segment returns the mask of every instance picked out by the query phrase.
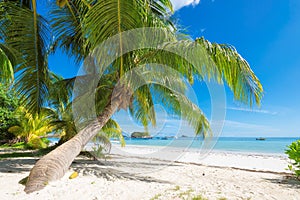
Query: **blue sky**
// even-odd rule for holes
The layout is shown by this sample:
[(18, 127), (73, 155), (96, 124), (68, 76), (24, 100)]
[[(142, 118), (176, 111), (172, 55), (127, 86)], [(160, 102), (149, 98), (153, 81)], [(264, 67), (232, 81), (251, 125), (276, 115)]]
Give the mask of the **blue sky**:
[[(172, 0), (176, 9), (175, 15), (178, 20), (178, 24), (188, 32), (193, 38), (203, 36), (212, 42), (223, 43), (227, 43), (235, 46), (238, 51), (250, 64), (252, 68), (261, 81), (265, 91), (261, 107), (250, 107), (235, 101), (230, 91), (226, 88), (226, 113), (225, 124), (221, 136), (249, 136), (256, 137), (260, 136), (269, 137), (300, 137), (300, 92), (299, 88), (300, 72), (300, 41), (299, 37), (300, 33), (300, 2), (296, 0), (253, 0), (249, 1), (237, 0)], [(151, 129), (154, 134), (158, 132), (165, 134), (179, 133), (191, 135), (193, 129), (189, 129), (186, 123), (176, 119), (171, 119), (161, 107), (157, 106), (159, 121), (156, 129)], [(56, 55), (50, 57), (50, 66), (62, 66), (53, 68), (57, 72), (67, 77), (74, 75), (70, 71), (70, 67), (74, 67), (72, 60), (65, 59), (61, 56), (61, 52)], [(193, 87), (197, 95), (199, 104), (209, 116), (211, 107), (211, 99), (204, 83), (196, 83)], [(130, 132), (143, 129), (132, 122), (124, 112), (116, 117), (126, 132)]]
[(261, 81), (265, 91), (261, 107), (252, 109), (233, 100), (231, 93), (227, 91), (227, 109), (226, 122), (222, 134), (224, 136), (289, 136), (300, 137), (300, 91), (299, 87), (300, 73), (300, 41), (299, 37), (300, 33), (300, 16), (299, 12), (300, 6), (300, 2), (296, 0), (285, 1), (277, 0), (253, 0), (249, 1), (233, 0), (203, 0), (196, 6), (191, 6), (185, 7), (176, 12), (180, 24), (194, 37), (203, 36), (212, 42), (227, 43), (234, 45), (242, 56), (249, 62), (252, 68)]

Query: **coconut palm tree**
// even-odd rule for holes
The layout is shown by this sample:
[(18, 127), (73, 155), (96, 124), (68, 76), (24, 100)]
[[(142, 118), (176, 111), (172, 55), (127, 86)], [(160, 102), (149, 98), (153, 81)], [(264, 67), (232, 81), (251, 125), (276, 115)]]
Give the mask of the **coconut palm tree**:
[[(76, 0), (71, 1), (58, 0), (59, 8), (54, 9), (50, 17), (56, 40), (54, 47), (60, 47), (79, 60), (86, 59), (89, 52), (93, 52), (98, 55), (92, 68), (86, 68), (86, 74), (81, 77), (74, 77), (73, 81), (97, 75), (93, 72), (103, 72), (95, 88), (96, 110), (97, 118), (82, 126), (74, 137), (57, 148), (39, 160), (31, 171), (24, 191), (28, 193), (42, 189), (48, 182), (62, 177), (81, 150), (109, 121), (112, 115), (119, 109), (129, 109), (131, 116), (145, 126), (155, 125), (154, 99), (162, 100), (162, 104), (175, 114), (184, 117), (194, 129), (196, 134), (206, 135), (211, 132), (208, 120), (198, 106), (192, 103), (185, 95), (186, 88), (183, 80), (188, 79), (191, 84), (194, 78), (202, 79), (213, 79), (221, 83), (225, 81), (232, 90), (236, 99), (251, 104), (255, 101), (258, 105), (262, 95), (262, 88), (260, 82), (251, 70), (247, 62), (229, 45), (213, 44), (203, 38), (194, 40), (186, 39), (178, 39), (176, 28), (168, 18), (168, 13), (172, 11), (170, 0), (108, 0), (104, 1)], [(21, 86), (23, 82), (25, 87), (19, 90), (28, 100), (29, 109), (37, 110), (43, 104), (42, 97), (48, 96), (49, 74), (47, 67), (46, 62), (47, 48), (46, 32), (42, 35), (46, 22), (36, 12), (36, 2), (32, 0), (28, 8), (19, 5), (2, 3), (9, 8), (6, 12), (4, 34), (6, 42), (15, 48), (22, 49), (25, 56), (27, 65), (21, 68), (21, 75), (18, 82)], [(151, 27), (162, 28), (162, 32), (153, 39), (156, 47), (134, 50), (126, 53), (126, 45), (131, 45), (123, 40), (126, 31), (144, 27)], [(12, 30), (19, 26), (21, 30), (29, 26), (27, 35), (34, 36), (34, 40), (30, 43), (20, 44), (22, 33), (16, 33)], [(103, 46), (100, 57), (96, 47), (117, 34), (114, 45)], [(169, 65), (174, 71), (165, 71), (163, 67), (156, 67), (157, 73), (146, 63), (159, 63)], [(91, 91), (74, 97), (74, 105), (83, 104), (85, 96), (90, 97)], [(113, 55), (118, 55), (116, 59), (104, 69), (101, 59)], [(173, 49), (181, 49), (186, 53), (183, 55), (176, 55)], [(27, 24), (22, 16), (26, 14), (29, 15), (28, 20), (35, 23)], [(35, 88), (31, 88), (29, 82), (36, 80)], [(118, 83), (123, 77), (127, 77), (127, 82)], [(24, 75), (33, 73), (33, 79)], [(147, 43), (142, 36), (140, 43)], [(36, 58), (34, 63), (29, 54)], [(165, 84), (155, 84), (156, 80)], [(193, 58), (191, 64), (189, 57)]]

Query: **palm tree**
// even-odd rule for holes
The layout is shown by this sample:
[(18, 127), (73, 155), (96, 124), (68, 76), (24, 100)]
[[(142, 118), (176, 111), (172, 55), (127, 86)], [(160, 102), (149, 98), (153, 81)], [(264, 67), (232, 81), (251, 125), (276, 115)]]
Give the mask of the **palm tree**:
[(40, 139), (46, 137), (48, 133), (50, 133), (54, 130), (54, 126), (52, 125), (51, 124), (53, 116), (54, 113), (50, 110), (45, 108), (41, 109), (41, 111), (38, 115), (37, 113), (33, 114), (24, 108), (24, 107), (20, 106), (17, 110), (16, 112), (18, 124), (9, 128), (8, 131), (12, 133), (22, 141), (22, 140), (31, 147), (36, 149), (39, 148), (46, 148), (47, 144)]
[[(216, 80), (221, 84), (223, 79), (232, 90), (236, 99), (252, 104), (254, 98), (258, 105), (262, 95), (262, 88), (259, 81), (251, 70), (248, 64), (236, 51), (233, 47), (226, 45), (213, 44), (202, 38), (193, 41), (189, 39), (178, 40), (175, 27), (167, 17), (172, 8), (170, 0), (108, 0), (104, 1), (76, 0), (71, 1), (61, 0), (58, 3), (61, 8), (54, 9), (51, 15), (51, 24), (57, 39), (54, 44), (64, 49), (71, 55), (75, 56), (79, 61), (87, 57), (88, 53), (112, 36), (117, 35), (117, 49), (110, 49), (112, 46), (104, 46), (107, 50), (101, 53), (106, 53), (120, 55), (105, 70), (96, 86), (96, 110), (97, 118), (84, 125), (75, 136), (39, 160), (31, 171), (24, 191), (28, 193), (42, 189), (48, 182), (62, 177), (81, 150), (93, 137), (97, 135), (108, 122), (115, 111), (122, 109), (128, 109), (133, 117), (147, 128), (148, 124), (155, 125), (155, 112), (153, 108), (153, 99), (163, 100), (162, 103), (171, 111), (187, 120), (194, 129), (196, 134), (208, 135), (211, 131), (208, 121), (200, 109), (185, 96), (184, 80), (188, 79), (192, 84), (194, 78)], [(47, 33), (39, 34), (45, 27), (46, 21), (39, 17), (36, 11), (36, 2), (31, 0), (29, 8), (5, 2), (2, 4), (8, 7), (4, 21), (5, 27), (5, 42), (18, 49), (22, 49), (26, 62), (26, 67), (22, 67), (21, 76), (17, 80), (20, 85), (24, 84), (23, 88), (19, 90), (28, 100), (29, 109), (39, 110), (43, 102), (41, 97), (47, 97), (49, 84), (49, 74), (46, 63), (46, 56), (48, 51), (43, 51), (50, 45), (45, 45)], [(156, 48), (141, 49), (126, 52), (126, 41), (122, 41), (125, 31), (144, 27), (156, 27), (164, 29), (156, 42)], [(17, 27), (23, 27), (17, 30), (24, 29), (25, 13), (30, 21), (30, 35), (35, 37), (31, 43), (20, 44), (21, 33), (16, 34), (13, 30)], [(171, 73), (166, 77), (162, 67), (154, 74), (146, 63), (157, 63), (166, 64), (179, 73)], [(73, 81), (80, 79), (86, 79), (90, 76), (95, 76), (95, 71), (101, 71), (102, 61), (97, 60), (94, 70), (87, 69), (85, 75), (81, 77), (74, 77)], [(82, 95), (76, 96), (73, 103), (80, 104), (82, 96), (89, 96), (91, 91), (83, 92)], [(187, 54), (179, 56), (174, 53), (173, 49), (183, 49)], [(118, 83), (123, 76), (129, 77), (129, 82)], [(28, 84), (37, 79), (34, 89)], [(155, 84), (155, 80), (163, 81), (164, 85)], [(193, 57), (194, 63), (189, 63), (187, 57)], [(25, 77), (30, 73), (37, 76), (33, 78)], [(29, 44), (33, 44), (33, 48), (24, 48)], [(170, 89), (171, 85), (176, 86), (176, 90)], [(142, 87), (135, 88), (142, 82)], [(33, 63), (32, 56), (36, 58)]]

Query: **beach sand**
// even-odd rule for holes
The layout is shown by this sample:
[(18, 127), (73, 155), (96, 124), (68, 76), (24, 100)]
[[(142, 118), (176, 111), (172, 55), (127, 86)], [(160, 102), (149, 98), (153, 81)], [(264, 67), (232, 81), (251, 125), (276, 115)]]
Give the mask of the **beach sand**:
[[(292, 199), (300, 199), (300, 183), (291, 177), (285, 169), (289, 160), (283, 155), (269, 155), (244, 153), (214, 152), (204, 153), (186, 150), (168, 150), (164, 151), (155, 147), (145, 147), (127, 146), (125, 150), (114, 146), (111, 155), (106, 159), (95, 160), (83, 157), (79, 157), (75, 160), (67, 174), (60, 180), (50, 183), (44, 190), (30, 194), (23, 193), (24, 186), (17, 183), (23, 178), (28, 176), (30, 170), (38, 158), (34, 157), (29, 157), (0, 160), (0, 199), (44, 199), (89, 199), (93, 200), (100, 199), (127, 199), (131, 200), (138, 199), (190, 199), (200, 195), (210, 200), (225, 198), (229, 200), (234, 199)], [(68, 178), (73, 171), (79, 171), (79, 176), (73, 180)], [(0, 154), (8, 153), (0, 149)]]

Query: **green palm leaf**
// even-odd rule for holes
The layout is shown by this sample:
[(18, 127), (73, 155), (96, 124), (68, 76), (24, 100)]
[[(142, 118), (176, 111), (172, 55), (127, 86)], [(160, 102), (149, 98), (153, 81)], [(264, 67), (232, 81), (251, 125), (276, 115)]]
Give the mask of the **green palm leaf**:
[(52, 6), (49, 17), (51, 26), (54, 34), (55, 40), (54, 50), (59, 47), (66, 51), (67, 54), (76, 58), (77, 64), (86, 57), (89, 52), (90, 45), (87, 40), (83, 32), (83, 20), (89, 8), (88, 4), (81, 0), (75, 0), (71, 1), (57, 1), (58, 7), (55, 5)]
[[(154, 14), (151, 10), (155, 5), (158, 6), (160, 1), (138, 0), (109, 0), (105, 1), (98, 1), (89, 10), (83, 22), (85, 35), (87, 35), (91, 45), (92, 50), (100, 44), (105, 41), (109, 38), (115, 35), (120, 36), (116, 42), (117, 49), (115, 49), (116, 53), (120, 55), (120, 59), (117, 60), (114, 65), (120, 76), (120, 78), (129, 66), (124, 66), (124, 63), (128, 64), (127, 60), (132, 60), (131, 56), (126, 57), (123, 53), (125, 46), (128, 46), (130, 42), (129, 40), (123, 40), (122, 32), (126, 31), (147, 26), (152, 26), (150, 27), (158, 26), (162, 26), (166, 27), (165, 20)], [(156, 10), (159, 12), (165, 11), (162, 7)], [(162, 12), (160, 16), (164, 15)]]
[(217, 67), (219, 72), (230, 88), (233, 92), (236, 99), (249, 103), (252, 105), (255, 99), (255, 103), (259, 105), (263, 94), (263, 89), (261, 84), (259, 80), (251, 69), (247, 61), (238, 53), (234, 47), (230, 45), (222, 44), (211, 43), (203, 38), (198, 38), (195, 42), (205, 48), (207, 53), (213, 62)]
[(101, 130), (101, 132), (105, 134), (107, 138), (118, 138), (120, 142), (122, 147), (125, 146), (125, 140), (122, 134), (122, 131), (120, 126), (117, 122), (112, 119), (109, 119), (109, 120)]
[(15, 68), (15, 73), (17, 74), (16, 81), (17, 90), (22, 96), (27, 105), (29, 110), (34, 111), (39, 111), (43, 104), (48, 94), (49, 74), (47, 60), (47, 55), (50, 45), (50, 41), (49, 35), (50, 31), (46, 20), (37, 14), (36, 9), (36, 2), (32, 0), (32, 10), (25, 7), (21, 7), (17, 4), (6, 2), (1, 2), (0, 5), (5, 8), (4, 18), (0, 19), (3, 26), (4, 38), (5, 42), (10, 48), (18, 50), (21, 54), (21, 58), (26, 61), (23, 63), (19, 63)]
[(175, 115), (181, 117), (185, 120), (194, 128), (195, 132), (195, 134), (200, 135), (206, 136), (212, 134), (209, 122), (205, 116), (205, 115), (197, 105), (193, 103), (183, 94), (169, 89), (161, 85), (155, 85), (154, 84), (153, 89), (156, 95), (155, 96), (172, 115), (172, 113)]
[(2, 83), (7, 82), (12, 82), (14, 79), (14, 71), (13, 67), (15, 62), (15, 56), (11, 52), (5, 45), (1, 44), (0, 45), (0, 79)]
[(154, 104), (149, 86), (147, 85), (143, 85), (136, 90), (133, 95), (133, 100), (130, 106), (129, 107), (129, 111), (132, 117), (143, 125), (146, 129), (146, 132), (149, 124), (151, 123), (152, 126), (156, 126), (156, 116), (154, 108)]
[(263, 89), (261, 84), (248, 64), (242, 56), (238, 54), (236, 50), (230, 45), (211, 43), (203, 38), (201, 38), (194, 41), (188, 40), (183, 40), (172, 42), (168, 42), (147, 53), (145, 57), (140, 57), (139, 64), (150, 63), (157, 63), (164, 64), (178, 71), (192, 83), (194, 76), (200, 80), (215, 80), (220, 83), (226, 82), (227, 84), (233, 92), (236, 99), (252, 105), (255, 98), (255, 103), (259, 105), (261, 99), (263, 94)]
[(153, 98), (156, 101), (161, 103), (167, 110), (171, 114), (181, 117), (185, 120), (195, 129), (195, 133), (204, 135), (204, 136), (212, 134), (210, 128), (209, 122), (200, 108), (189, 100), (186, 96), (187, 88), (185, 80), (182, 75), (182, 74), (177, 71), (171, 69), (160, 65), (157, 65), (150, 67), (146, 65), (142, 67), (136, 68), (132, 74), (128, 74), (126, 80), (129, 81), (125, 84), (131, 85), (132, 88), (138, 88), (133, 95), (134, 100), (129, 108), (129, 110), (134, 119), (142, 123), (146, 128), (150, 122), (155, 126), (155, 111), (153, 105)]

